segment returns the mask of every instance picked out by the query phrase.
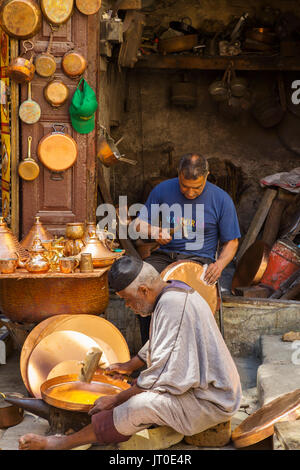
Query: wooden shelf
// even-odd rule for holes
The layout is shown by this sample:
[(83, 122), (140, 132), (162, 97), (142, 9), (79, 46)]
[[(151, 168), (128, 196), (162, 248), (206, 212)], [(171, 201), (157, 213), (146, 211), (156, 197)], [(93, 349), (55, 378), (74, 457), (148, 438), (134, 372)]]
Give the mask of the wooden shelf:
[(300, 71), (300, 57), (282, 57), (278, 55), (272, 57), (268, 56), (258, 55), (249, 57), (244, 55), (227, 57), (229, 56), (206, 57), (194, 55), (176, 54), (163, 55), (159, 54), (153, 54), (141, 57), (136, 64), (135, 68), (142, 69), (165, 69), (208, 70), (225, 70), (231, 60), (236, 70), (279, 71)]

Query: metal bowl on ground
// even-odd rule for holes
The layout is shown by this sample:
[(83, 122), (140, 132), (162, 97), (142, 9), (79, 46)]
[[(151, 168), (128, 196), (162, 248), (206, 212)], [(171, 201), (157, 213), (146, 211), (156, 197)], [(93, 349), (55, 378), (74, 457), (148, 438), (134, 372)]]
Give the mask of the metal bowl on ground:
[[(37, 325), (28, 335), (23, 345), (20, 358), (20, 368), (23, 381), (30, 394), (39, 397), (39, 392), (41, 384), (48, 379), (58, 375), (78, 373), (78, 363), (85, 355), (89, 347), (95, 343), (103, 352), (102, 362), (105, 362), (104, 368), (109, 364), (119, 362), (127, 362), (130, 358), (129, 350), (125, 339), (117, 327), (107, 320), (103, 318), (93, 315), (60, 315), (45, 320)], [(69, 343), (73, 345), (73, 353), (67, 348), (65, 342), (61, 340), (65, 335), (69, 337)], [(83, 339), (86, 344), (85, 347), (81, 344)], [(46, 361), (41, 360), (42, 356), (46, 358)], [(77, 348), (76, 341), (80, 340)], [(50, 350), (55, 352), (50, 354)], [(36, 394), (32, 393), (35, 389)]]
[(102, 396), (115, 395), (131, 386), (124, 381), (104, 378), (106, 376), (95, 375), (90, 383), (80, 382), (77, 374), (69, 374), (71, 375), (59, 376), (46, 381), (41, 386), (41, 397), (50, 405), (67, 410), (87, 412), (92, 408), (95, 401)]

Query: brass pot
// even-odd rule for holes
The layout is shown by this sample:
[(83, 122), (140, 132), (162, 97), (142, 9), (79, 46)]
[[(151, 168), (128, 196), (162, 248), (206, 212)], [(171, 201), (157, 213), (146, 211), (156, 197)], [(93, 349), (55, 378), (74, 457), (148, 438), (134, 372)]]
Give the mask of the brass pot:
[(19, 259), (17, 258), (4, 258), (0, 259), (0, 273), (3, 274), (9, 274), (14, 273), (18, 265)]
[(6, 402), (5, 397), (21, 399), (24, 396), (15, 392), (6, 392), (4, 393), (0, 393), (0, 429), (4, 428), (5, 429), (10, 427), (15, 426), (20, 423), (23, 419), (24, 414), (24, 410), (20, 407)]
[(79, 239), (83, 239), (85, 232), (84, 223), (75, 222), (73, 223), (67, 223), (66, 226), (66, 237), (69, 239), (75, 240)]

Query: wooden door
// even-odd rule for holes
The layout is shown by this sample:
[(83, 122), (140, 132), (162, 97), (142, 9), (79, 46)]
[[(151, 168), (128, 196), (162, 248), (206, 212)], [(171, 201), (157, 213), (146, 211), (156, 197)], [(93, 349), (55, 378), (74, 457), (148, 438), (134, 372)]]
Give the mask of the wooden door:
[[(88, 134), (79, 134), (72, 128), (68, 109), (79, 80), (68, 78), (63, 72), (60, 65), (63, 55), (71, 49), (75, 49), (86, 57), (88, 64), (84, 77), (97, 94), (97, 83), (98, 29), (99, 19), (98, 15), (84, 16), (75, 9), (67, 24), (61, 26), (54, 36), (51, 53), (55, 56), (57, 67), (54, 77), (61, 78), (69, 88), (70, 92), (68, 101), (62, 106), (58, 108), (51, 107), (44, 98), (44, 88), (50, 79), (39, 77), (36, 73), (32, 82), (32, 99), (38, 102), (41, 108), (41, 118), (36, 124), (30, 125), (20, 122), (20, 134), (21, 138), (20, 159), (24, 158), (27, 154), (27, 136), (32, 135), (32, 156), (39, 163), (40, 173), (37, 179), (31, 182), (21, 180), (21, 200), (20, 205), (22, 210), (21, 237), (25, 236), (33, 225), (35, 216), (39, 216), (42, 223), (54, 234), (63, 234), (66, 223), (71, 222), (82, 222), (95, 219), (96, 201), (96, 180), (95, 176), (96, 158), (96, 137), (97, 121), (94, 131)], [(63, 179), (60, 181), (52, 179), (51, 172), (38, 161), (37, 150), (40, 139), (46, 134), (52, 131), (53, 123), (63, 124), (66, 132), (70, 134), (76, 141), (78, 146), (78, 157), (74, 166), (63, 173)], [(34, 44), (34, 53), (39, 54), (47, 49), (50, 33), (50, 27), (44, 19), (41, 31), (32, 40)], [(27, 99), (27, 85), (21, 85), (21, 102)]]

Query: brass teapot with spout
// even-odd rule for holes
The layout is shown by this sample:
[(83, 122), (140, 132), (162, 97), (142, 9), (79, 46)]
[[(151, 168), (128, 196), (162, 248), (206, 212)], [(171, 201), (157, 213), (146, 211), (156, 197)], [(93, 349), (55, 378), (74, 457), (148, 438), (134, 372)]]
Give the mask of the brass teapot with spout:
[(50, 268), (50, 264), (45, 255), (45, 251), (46, 251), (42, 245), (41, 240), (36, 236), (33, 241), (31, 249), (29, 250), (30, 258), (24, 262), (19, 259), (19, 267), (24, 268), (29, 272), (35, 274), (43, 274), (48, 272)]

